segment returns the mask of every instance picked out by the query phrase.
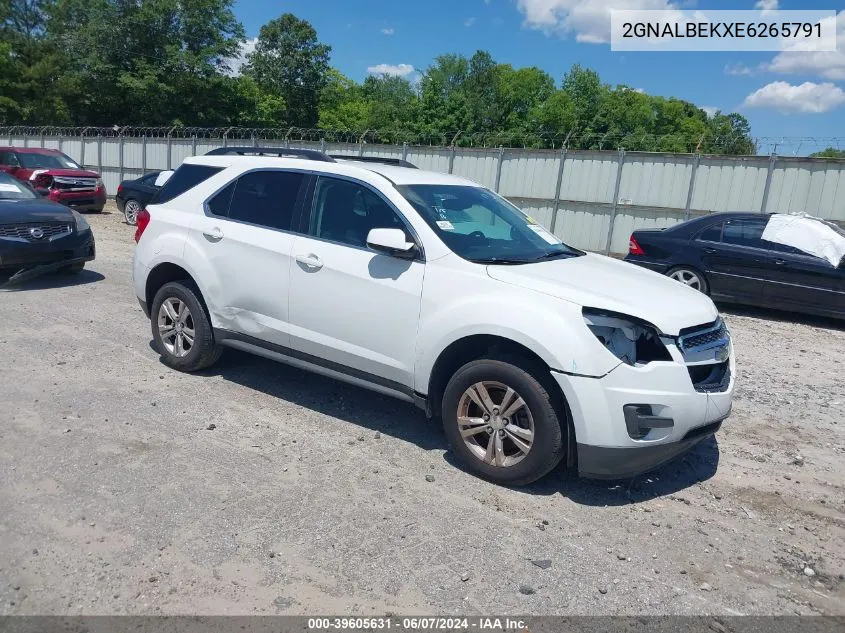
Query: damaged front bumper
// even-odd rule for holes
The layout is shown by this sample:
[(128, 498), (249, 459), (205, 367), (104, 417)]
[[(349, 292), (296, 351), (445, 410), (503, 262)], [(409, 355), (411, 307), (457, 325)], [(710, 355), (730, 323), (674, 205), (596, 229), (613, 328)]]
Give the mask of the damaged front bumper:
[[(666, 345), (673, 360), (649, 363), (643, 366), (621, 364), (605, 376), (598, 378), (552, 372), (567, 400), (571, 412), (577, 443), (578, 468), (580, 476), (602, 479), (618, 479), (629, 478), (653, 469), (686, 451), (702, 440), (713, 435), (731, 413), (735, 371), (735, 361), (729, 339), (725, 330), (724, 346), (714, 351), (715, 356), (710, 365), (698, 365), (695, 349)], [(715, 326), (705, 331), (706, 342), (698, 349), (713, 349), (713, 338), (706, 332), (722, 333)]]
[(94, 260), (96, 255), (95, 240), (91, 230), (75, 232), (71, 235), (58, 240), (39, 243), (5, 241), (0, 242), (0, 287), (10, 287), (69, 266)]

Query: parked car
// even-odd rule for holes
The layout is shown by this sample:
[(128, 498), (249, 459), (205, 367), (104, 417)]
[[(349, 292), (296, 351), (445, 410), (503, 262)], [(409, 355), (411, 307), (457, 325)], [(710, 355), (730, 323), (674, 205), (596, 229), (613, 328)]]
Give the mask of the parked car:
[(146, 174), (137, 179), (125, 180), (119, 184), (115, 198), (118, 209), (124, 214), (126, 222), (131, 225), (135, 225), (138, 212), (147, 205), (160, 188), (155, 182), (161, 172), (155, 171)]
[(80, 211), (101, 212), (106, 202), (106, 190), (100, 175), (96, 172), (85, 169), (68, 156), (57, 150), (41, 148), (0, 147), (0, 169), (20, 180), (29, 182), (37, 192), (50, 200), (72, 207)]
[(317, 151), (250, 148), (225, 148), (184, 161), (161, 190), (156, 201), (138, 214), (133, 272), (136, 297), (151, 320), (153, 342), (165, 364), (180, 371), (194, 371), (213, 365), (224, 347), (237, 348), (413, 402), (441, 421), (453, 450), (475, 473), (502, 484), (521, 485), (538, 479), (564, 460), (586, 477), (625, 478), (658, 466), (716, 432), (730, 412), (735, 370), (729, 333), (710, 298), (658, 274), (569, 247), (499, 195), (464, 178), (395, 165), (335, 160)]
[(830, 317), (845, 318), (845, 231), (833, 224), (816, 219), (778, 214), (720, 213), (694, 219), (663, 230), (638, 230), (631, 235), (628, 254), (625, 260), (668, 276), (710, 296), (715, 300), (781, 309)]
[(74, 273), (81, 272), (86, 262), (95, 259), (95, 244), (93, 234), (88, 223), (82, 215), (70, 208), (42, 198), (25, 183), (20, 182), (6, 173), (0, 172), (0, 283), (12, 284), (55, 270)]

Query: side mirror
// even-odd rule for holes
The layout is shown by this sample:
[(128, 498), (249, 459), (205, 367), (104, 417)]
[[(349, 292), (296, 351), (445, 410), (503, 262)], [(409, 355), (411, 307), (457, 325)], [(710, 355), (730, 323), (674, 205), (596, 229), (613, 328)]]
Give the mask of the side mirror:
[(405, 234), (403, 230), (395, 228), (376, 228), (370, 230), (367, 236), (367, 246), (375, 250), (396, 257), (407, 259), (411, 259), (415, 257), (416, 253), (416, 245), (412, 242), (408, 242)]

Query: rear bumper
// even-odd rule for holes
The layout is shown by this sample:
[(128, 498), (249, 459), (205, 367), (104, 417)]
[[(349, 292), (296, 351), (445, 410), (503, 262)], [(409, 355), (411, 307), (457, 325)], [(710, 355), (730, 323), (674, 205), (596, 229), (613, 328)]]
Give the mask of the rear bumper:
[(672, 264), (656, 260), (652, 260), (639, 256), (628, 255), (624, 259), (624, 261), (637, 265), (662, 274), (669, 270)]

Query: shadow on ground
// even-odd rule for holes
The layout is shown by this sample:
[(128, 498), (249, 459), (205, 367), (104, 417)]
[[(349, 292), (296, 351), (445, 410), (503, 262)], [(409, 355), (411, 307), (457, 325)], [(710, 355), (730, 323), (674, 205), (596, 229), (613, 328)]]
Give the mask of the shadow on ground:
[(845, 319), (837, 319), (779, 310), (774, 309), (718, 303), (719, 311), (725, 314), (755, 318), (763, 320), (802, 324), (827, 329), (845, 330)]
[[(422, 411), (410, 404), (357, 387), (235, 350), (227, 349), (220, 361), (213, 367), (196, 375), (198, 380), (205, 376), (215, 375), (245, 387), (353, 424), (368, 432), (379, 432), (416, 445), (425, 450), (442, 450), (444, 460), (454, 467), (469, 472), (449, 449), (440, 424), (426, 419)], [(689, 452), (650, 473), (627, 480), (615, 482), (579, 479), (574, 470), (560, 467), (539, 481), (521, 490), (530, 494), (543, 495), (562, 495), (580, 504), (594, 506), (613, 506), (640, 502), (675, 493), (714, 476), (719, 462), (719, 448), (714, 437), (704, 439)]]
[(95, 283), (105, 279), (104, 275), (94, 271), (88, 270), (84, 270), (76, 274), (70, 274), (58, 272), (48, 273), (25, 282), (7, 287), (3, 285), (5, 279), (0, 279), (0, 291), (11, 292), (23, 292), (27, 291), (69, 287)]

